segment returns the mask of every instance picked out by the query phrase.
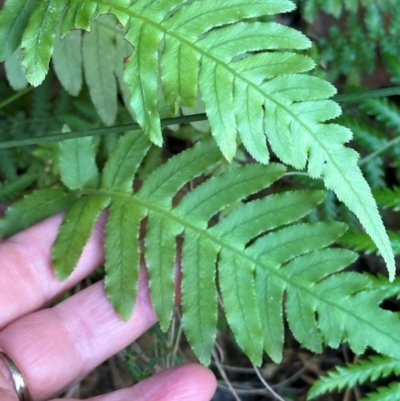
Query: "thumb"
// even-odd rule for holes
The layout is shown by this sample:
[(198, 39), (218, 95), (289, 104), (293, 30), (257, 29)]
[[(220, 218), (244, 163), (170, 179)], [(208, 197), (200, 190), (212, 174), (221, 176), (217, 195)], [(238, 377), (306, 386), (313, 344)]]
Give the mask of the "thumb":
[(14, 388), (10, 370), (4, 361), (0, 357), (0, 401), (18, 401), (18, 397)]

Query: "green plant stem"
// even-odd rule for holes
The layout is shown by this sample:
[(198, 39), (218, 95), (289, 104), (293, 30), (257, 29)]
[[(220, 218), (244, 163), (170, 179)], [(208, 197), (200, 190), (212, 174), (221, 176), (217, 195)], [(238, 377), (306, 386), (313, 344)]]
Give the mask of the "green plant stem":
[(308, 173), (301, 172), (291, 171), (286, 173), (282, 176), (284, 177), (293, 176), (302, 176), (310, 178), (310, 177)]
[[(50, 135), (38, 138), (30, 138), (19, 140), (12, 140), (0, 142), (0, 149), (40, 144), (42, 143), (55, 142), (62, 140), (89, 136), (104, 135), (114, 133), (118, 133), (130, 130), (136, 130), (142, 128), (136, 123), (117, 126), (100, 128), (62, 133)], [(369, 98), (378, 97), (383, 97), (396, 95), (400, 95), (400, 87), (392, 87), (376, 90), (365, 91), (354, 93), (337, 95), (332, 99), (340, 103), (351, 102), (358, 102)], [(191, 115), (172, 118), (168, 118), (161, 120), (161, 126), (166, 127), (164, 126), (208, 120), (205, 113)], [(13, 96), (0, 103), (0, 109), (32, 90), (32, 86), (19, 92)], [(368, 156), (368, 160), (376, 155), (374, 153)], [(391, 147), (394, 141), (390, 141), (387, 146)], [(383, 152), (386, 148), (377, 151), (380, 153)], [(366, 158), (359, 163), (364, 163)]]
[(8, 105), (17, 100), (21, 97), (30, 92), (33, 90), (33, 87), (28, 87), (16, 93), (10, 97), (6, 99), (0, 103), (0, 109), (1, 109)]
[(355, 102), (359, 102), (366, 99), (378, 97), (385, 97), (397, 95), (400, 95), (400, 86), (392, 87), (375, 90), (362, 91), (353, 93), (346, 93), (337, 95), (333, 97), (333, 101), (334, 100), (340, 103)]
[[(38, 138), (29, 138), (25, 139), (0, 142), (0, 149), (31, 145), (41, 144), (42, 143), (55, 142), (68, 139), (85, 137), (88, 136), (104, 135), (113, 133), (117, 133), (141, 129), (137, 123), (131, 123), (133, 124), (128, 124), (110, 127), (106, 127), (86, 130), (74, 131), (67, 133), (62, 133), (50, 135)], [(161, 120), (161, 125), (164, 126), (207, 120), (205, 112), (200, 114), (197, 114), (173, 118), (169, 118)]]

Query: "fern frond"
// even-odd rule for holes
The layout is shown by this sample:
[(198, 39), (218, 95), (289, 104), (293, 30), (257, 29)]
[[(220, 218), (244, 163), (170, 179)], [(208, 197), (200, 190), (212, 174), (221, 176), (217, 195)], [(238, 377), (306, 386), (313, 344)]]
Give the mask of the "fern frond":
[[(223, 217), (219, 212), (268, 186), (283, 175), (285, 168), (279, 164), (264, 166), (257, 164), (229, 168), (221, 174), (206, 180), (183, 196), (177, 205), (174, 201), (182, 187), (220, 162), (222, 156), (213, 141), (202, 142), (172, 158), (152, 172), (137, 193), (133, 189), (134, 175), (151, 144), (142, 132), (127, 132), (121, 139), (106, 164), (100, 179), (91, 180), (96, 170), (93, 157), (77, 150), (88, 146), (87, 138), (66, 141), (60, 148), (60, 159), (67, 157), (74, 161), (74, 166), (61, 168), (62, 181), (74, 189), (72, 193), (76, 200), (65, 216), (52, 251), (54, 265), (58, 278), (65, 279), (72, 273), (98, 216), (106, 207), (110, 206), (105, 231), (106, 289), (109, 299), (120, 315), (127, 320), (135, 305), (139, 264), (139, 233), (142, 220), (146, 217), (145, 258), (149, 275), (151, 301), (164, 329), (170, 324), (174, 302), (174, 282), (176, 237), (182, 234), (183, 242), (181, 259), (183, 324), (187, 338), (201, 362), (208, 364), (215, 338), (217, 321), (217, 294), (220, 289), (227, 319), (239, 345), (256, 364), (261, 363), (262, 352), (266, 351), (276, 362), (281, 359), (283, 339), (283, 307), (288, 319), (290, 329), (303, 346), (318, 352), (324, 344), (335, 346), (346, 340), (354, 352), (361, 353), (367, 345), (384, 354), (394, 357), (400, 356), (396, 346), (400, 336), (391, 329), (397, 322), (397, 316), (378, 307), (386, 295), (371, 286), (372, 282), (368, 276), (352, 273), (337, 274), (355, 259), (355, 254), (347, 250), (327, 249), (345, 230), (343, 223), (292, 224), (306, 215), (325, 197), (323, 191), (299, 191), (285, 192), (243, 203)], [(64, 202), (64, 190), (55, 190), (62, 201), (46, 192), (38, 192), (36, 204), (24, 214), (19, 213), (27, 203), (22, 201), (11, 207), (0, 225), (1, 234), (10, 234), (16, 226), (24, 226), (48, 215), (49, 208), (43, 201), (44, 195), (55, 210)], [(84, 175), (76, 173), (85, 162), (93, 174)]]
[[(142, 28), (128, 29), (127, 38), (138, 50), (127, 65), (125, 78), (127, 82), (132, 82), (132, 107), (136, 114), (139, 122), (155, 143), (160, 143), (159, 118), (156, 111), (158, 58), (156, 42), (164, 38), (165, 46), (161, 58), (161, 69), (165, 60), (170, 60), (169, 52), (187, 67), (197, 68), (201, 62), (198, 84), (202, 94), (213, 135), (225, 157), (230, 161), (236, 150), (236, 140), (237, 130), (247, 148), (258, 161), (268, 162), (268, 155), (264, 137), (266, 132), (273, 151), (282, 161), (302, 170), (308, 163), (309, 174), (315, 178), (323, 178), (326, 186), (334, 191), (337, 195), (360, 219), (366, 230), (379, 245), (393, 278), (394, 264), (387, 238), (368, 187), (357, 166), (357, 154), (342, 145), (351, 138), (351, 133), (341, 126), (320, 124), (337, 116), (341, 112), (335, 103), (326, 99), (336, 92), (328, 83), (309, 76), (296, 74), (299, 70), (273, 77), (256, 69), (265, 54), (253, 54), (248, 52), (273, 49), (301, 49), (309, 46), (308, 40), (297, 32), (273, 23), (238, 22), (234, 10), (238, 7), (241, 19), (245, 12), (239, 2), (229, 3), (221, 20), (217, 20), (226, 3), (202, 2), (201, 6), (196, 2), (178, 9), (171, 17), (163, 20), (175, 3), (169, 2), (163, 13), (158, 9), (155, 13), (152, 6), (140, 8), (141, 4), (130, 8), (131, 23), (136, 22)], [(185, 85), (181, 83), (177, 88), (189, 87), (193, 96), (197, 91), (197, 81), (193, 79)], [(240, 107), (239, 102), (243, 95), (253, 101), (251, 115), (248, 107)], [(178, 105), (189, 105), (179, 98), (195, 98), (178, 93)], [(276, 12), (269, 3), (265, 3), (264, 14)], [(232, 23), (215, 31), (211, 30), (213, 23), (223, 24)], [(141, 77), (144, 57), (147, 65), (146, 76)], [(182, 74), (181, 68), (175, 68), (177, 75), (194, 77), (190, 74)], [(180, 58), (176, 51), (177, 46), (186, 50)], [(257, 13), (257, 7), (245, 5), (247, 10)], [(282, 62), (281, 53), (277, 52), (275, 62)], [(204, 18), (213, 10), (213, 18)], [(152, 25), (146, 22), (148, 17), (154, 21)], [(283, 2), (281, 12), (289, 5)], [(197, 36), (205, 33), (204, 37), (197, 41)], [(148, 76), (153, 68), (153, 78)], [(176, 80), (169, 86), (175, 88)], [(236, 126), (236, 121), (243, 122)], [(298, 65), (305, 66), (304, 62)]]
[(54, 188), (56, 189), (45, 189), (36, 191), (29, 195), (25, 195), (23, 199), (13, 204), (7, 208), (5, 216), (0, 221), (0, 230), (1, 236), (7, 237), (56, 213), (71, 207), (76, 200), (76, 195), (72, 193), (68, 193), (64, 190)]
[[(351, 388), (369, 381), (374, 381), (380, 378), (384, 378), (394, 374), (400, 376), (400, 361), (392, 358), (380, 356), (373, 356), (367, 359), (354, 364), (349, 364), (345, 367), (337, 367), (336, 370), (328, 372), (326, 376), (321, 377), (311, 388), (308, 394), (308, 399), (314, 398), (322, 394), (336, 390), (342, 390), (345, 388)], [(395, 390), (393, 387), (394, 382), (390, 387), (392, 396), (391, 400), (397, 399), (399, 394), (399, 384), (396, 383), (397, 397), (392, 395)], [(363, 400), (375, 400), (390, 399), (388, 398), (376, 398), (375, 393), (371, 393)], [(389, 388), (378, 391), (389, 391)]]
[[(367, 254), (369, 254), (377, 252), (377, 248), (369, 236), (365, 234), (355, 230), (350, 230), (339, 239), (339, 243), (343, 246), (348, 247), (358, 252), (364, 252)], [(400, 255), (400, 235), (397, 231), (393, 231), (389, 230), (388, 234), (391, 244), (391, 246), (395, 255)]]
[(397, 277), (392, 283), (388, 283), (382, 275), (370, 275), (370, 278), (372, 282), (371, 287), (371, 289), (375, 289), (381, 291), (383, 295), (384, 294), (386, 298), (393, 298), (400, 299), (400, 281)]
[[(318, 78), (300, 74), (313, 68), (314, 64), (310, 58), (293, 52), (310, 47), (311, 43), (303, 34), (288, 27), (271, 22), (255, 22), (249, 19), (293, 10), (294, 5), (291, 1), (253, 0), (216, 1), (206, 0), (183, 3), (178, 0), (138, 1), (131, 5), (128, 0), (102, 0), (94, 1), (72, 0), (46, 0), (35, 7), (22, 35), (23, 61), (29, 83), (36, 85), (42, 82), (48, 67), (57, 26), (51, 15), (55, 10), (61, 15), (62, 35), (74, 28), (90, 29), (89, 19), (105, 12), (113, 12), (126, 28), (125, 37), (135, 50), (125, 65), (124, 79), (130, 90), (131, 98), (130, 104), (140, 125), (154, 143), (160, 145), (162, 140), (158, 102), (159, 78), (171, 110), (184, 106), (193, 107), (199, 91), (202, 96), (213, 136), (226, 159), (232, 160), (237, 150), (237, 134), (256, 161), (265, 163), (269, 161), (266, 139), (280, 160), (298, 169), (306, 168), (312, 178), (322, 178), (327, 188), (333, 190), (337, 196), (360, 220), (366, 231), (377, 245), (387, 265), (392, 280), (395, 272), (393, 256), (388, 239), (369, 188), (357, 165), (358, 153), (344, 146), (352, 137), (350, 131), (338, 125), (324, 123), (340, 115), (340, 108), (328, 98), (337, 92), (330, 84)], [(97, 106), (107, 124), (112, 121), (114, 106), (104, 109), (104, 89), (93, 97), (103, 104)], [(17, 14), (8, 6), (0, 15), (0, 21), (17, 18)], [(113, 100), (115, 92), (115, 76), (109, 72), (112, 91)], [(84, 43), (97, 35), (95, 31), (85, 35)], [(102, 79), (89, 85), (93, 89), (102, 86)]]
[(340, 117), (339, 119), (340, 123), (347, 127), (351, 129), (354, 135), (354, 139), (358, 144), (364, 148), (369, 152), (372, 152), (383, 147), (387, 144), (388, 140), (386, 135), (379, 129), (364, 122), (362, 118), (348, 117)]
[(396, 382), (390, 384), (386, 387), (380, 387), (377, 391), (370, 393), (368, 393), (366, 397), (365, 397), (359, 400), (362, 401), (390, 401), (398, 399), (400, 395), (400, 384)]
[(381, 121), (393, 129), (398, 133), (400, 125), (400, 110), (391, 102), (386, 98), (376, 98), (372, 99), (367, 99), (362, 102), (361, 106), (368, 114), (372, 115), (380, 121)]
[(32, 184), (37, 179), (37, 175), (28, 173), (17, 178), (9, 182), (0, 182), (0, 201), (15, 199), (18, 196)]
[(379, 205), (383, 207), (384, 208), (390, 208), (394, 210), (395, 211), (400, 211), (400, 188), (396, 187), (391, 189), (386, 187), (386, 188), (379, 189), (374, 191), (374, 195)]
[[(354, 230), (350, 230), (340, 238), (339, 242), (343, 245), (351, 248), (360, 252), (372, 253), (377, 252), (377, 248), (371, 239), (371, 238), (364, 234)], [(400, 211), (400, 189), (396, 187), (392, 189), (386, 187), (377, 189), (374, 191), (374, 195), (380, 207), (393, 209), (395, 211)], [(394, 254), (399, 256), (400, 252), (400, 232), (388, 230), (388, 234)]]

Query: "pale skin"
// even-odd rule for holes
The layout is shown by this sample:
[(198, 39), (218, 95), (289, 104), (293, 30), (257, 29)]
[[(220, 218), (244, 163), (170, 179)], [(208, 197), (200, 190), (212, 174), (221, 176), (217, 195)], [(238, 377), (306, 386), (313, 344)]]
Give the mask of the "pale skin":
[[(75, 271), (67, 281), (61, 283), (54, 275), (51, 264), (51, 246), (54, 241), (61, 220), (61, 216), (54, 216), (16, 235), (0, 244), (0, 346), (17, 364), (25, 376), (34, 401), (55, 401), (54, 395), (80, 380), (99, 364), (131, 343), (157, 321), (148, 296), (147, 280), (145, 274), (141, 275), (138, 298), (133, 317), (127, 322), (122, 321), (113, 310), (105, 296), (102, 282), (97, 283), (51, 308), (46, 306), (86, 276), (103, 262), (103, 232), (101, 223), (97, 225)], [(164, 371), (132, 387), (89, 399), (93, 401), (207, 401), (212, 398), (216, 387), (215, 377), (207, 368), (194, 364), (187, 364)], [(18, 401), (6, 366), (0, 360), (0, 401)], [(64, 401), (77, 401), (63, 398)]]

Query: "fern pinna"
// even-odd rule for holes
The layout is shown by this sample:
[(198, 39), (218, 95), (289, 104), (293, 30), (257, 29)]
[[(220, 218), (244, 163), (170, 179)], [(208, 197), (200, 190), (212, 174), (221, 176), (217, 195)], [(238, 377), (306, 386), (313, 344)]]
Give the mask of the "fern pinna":
[[(21, 51), (20, 59), (27, 81), (33, 85), (39, 85), (45, 78), (54, 47), (64, 46), (74, 54), (79, 54), (80, 35), (70, 31), (75, 29), (92, 30), (82, 41), (83, 57), (74, 58), (74, 65), (67, 69), (55, 68), (61, 81), (71, 93), (79, 91), (82, 58), (87, 82), (94, 102), (105, 123), (111, 124), (115, 115), (116, 90), (115, 75), (138, 122), (154, 144), (160, 145), (162, 141), (159, 109), (162, 103), (171, 115), (182, 106), (194, 107), (199, 91), (210, 124), (213, 137), (227, 160), (232, 160), (236, 152), (238, 136), (255, 160), (265, 163), (269, 162), (268, 141), (272, 150), (281, 161), (298, 169), (306, 169), (312, 178), (322, 178), (327, 188), (332, 189), (358, 218), (379, 249), (386, 262), (392, 280), (394, 276), (395, 266), (392, 250), (369, 187), (357, 165), (358, 153), (343, 145), (352, 138), (351, 131), (339, 125), (324, 123), (340, 114), (339, 106), (328, 98), (335, 94), (333, 86), (325, 81), (302, 73), (313, 69), (314, 63), (311, 58), (294, 52), (311, 47), (311, 42), (300, 32), (274, 22), (262, 22), (259, 17), (292, 11), (295, 6), (291, 1), (253, 0), (199, 0), (184, 2), (180, 0), (100, 0), (47, 0), (39, 2), (32, 0), (7, 0), (0, 16), (0, 60), (6, 60)], [(129, 57), (123, 58), (124, 50), (118, 53), (112, 43), (121, 44), (121, 40), (108, 37), (104, 41), (97, 17), (108, 13), (114, 14), (118, 20), (113, 20), (114, 27), (123, 26), (122, 34), (135, 50)], [(103, 62), (100, 53), (87, 44), (96, 42), (109, 43), (103, 57), (118, 56), (120, 61)], [(63, 52), (54, 53), (56, 66), (62, 64), (60, 57)], [(107, 103), (106, 93), (112, 93), (112, 103)], [(162, 85), (163, 94), (159, 95), (159, 81)], [(79, 85), (71, 87), (75, 77)], [(98, 67), (89, 69), (88, 64)], [(74, 74), (71, 78), (64, 74)], [(73, 61), (65, 60), (66, 65)]]
[[(359, 363), (349, 364), (345, 367), (337, 367), (335, 371), (331, 371), (325, 376), (319, 379), (312, 387), (308, 395), (308, 399), (311, 399), (322, 394), (335, 390), (342, 390), (345, 388), (353, 388), (358, 385), (362, 385), (370, 381), (375, 382), (380, 379), (384, 379), (396, 375), (400, 375), (400, 361), (389, 357), (379, 356), (373, 356), (368, 359), (359, 361)], [(390, 401), (399, 399), (400, 389), (400, 384), (397, 382), (392, 382), (388, 385), (383, 385), (379, 386), (374, 390), (367, 393), (365, 397), (358, 400), (362, 401)]]
[(350, 272), (337, 274), (353, 261), (357, 255), (347, 250), (326, 248), (347, 230), (343, 223), (292, 224), (310, 212), (325, 196), (323, 191), (299, 191), (283, 192), (243, 203), (220, 219), (213, 218), (227, 206), (262, 190), (285, 174), (284, 165), (271, 163), (268, 167), (257, 163), (230, 169), (205, 181), (183, 196), (177, 205), (172, 201), (183, 186), (221, 161), (220, 151), (212, 141), (204, 141), (172, 158), (152, 172), (139, 190), (133, 191), (133, 180), (137, 169), (150, 147), (150, 141), (139, 130), (122, 136), (99, 175), (92, 138), (73, 139), (60, 142), (59, 159), (61, 178), (64, 185), (36, 191), (10, 206), (0, 224), (0, 234), (7, 235), (55, 212), (68, 208), (52, 251), (53, 262), (57, 276), (63, 280), (72, 273), (100, 213), (109, 208), (105, 230), (105, 285), (107, 294), (116, 311), (125, 319), (129, 318), (134, 307), (140, 265), (139, 234), (141, 225), (146, 218), (146, 232), (144, 238), (146, 266), (148, 270), (151, 299), (163, 329), (168, 329), (175, 302), (174, 273), (177, 235), (184, 234), (181, 254), (183, 323), (188, 340), (201, 361), (208, 365), (216, 333), (218, 287), (221, 294), (227, 319), (238, 343), (254, 363), (261, 364), (263, 350), (275, 361), (281, 360), (284, 335), (282, 303), (291, 331), (301, 344), (314, 352), (321, 352), (323, 343), (335, 347), (345, 340), (355, 352), (361, 353), (367, 345), (384, 354), (399, 358), (398, 345), (400, 334), (393, 330), (398, 321), (395, 315), (379, 308), (383, 293), (370, 288), (374, 282), (367, 276)]

